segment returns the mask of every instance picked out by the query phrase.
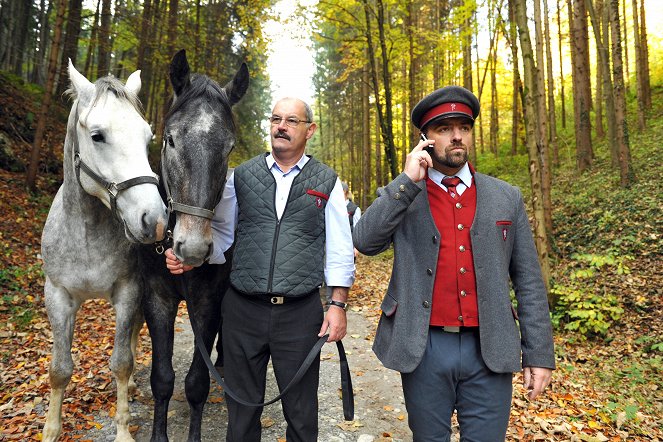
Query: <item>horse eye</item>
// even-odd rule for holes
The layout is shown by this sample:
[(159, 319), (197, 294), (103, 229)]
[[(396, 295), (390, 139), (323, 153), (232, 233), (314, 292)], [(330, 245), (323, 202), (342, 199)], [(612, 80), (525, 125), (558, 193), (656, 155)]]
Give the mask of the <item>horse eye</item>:
[(94, 133), (90, 135), (92, 136), (91, 137), (94, 142), (102, 142), (104, 141), (104, 137), (103, 134), (99, 133)]
[(167, 135), (167, 141), (168, 145), (172, 147), (174, 146), (174, 142), (172, 137), (171, 135)]

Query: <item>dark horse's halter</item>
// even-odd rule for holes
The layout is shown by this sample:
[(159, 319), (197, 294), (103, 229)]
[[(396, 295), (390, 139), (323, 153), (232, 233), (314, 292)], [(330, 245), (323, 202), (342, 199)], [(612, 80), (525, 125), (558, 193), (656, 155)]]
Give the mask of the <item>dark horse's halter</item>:
[[(262, 403), (252, 403), (241, 398), (229, 388), (214, 366), (209, 353), (196, 327), (193, 316), (190, 311), (189, 317), (196, 345), (211, 375), (229, 396), (242, 405), (252, 407), (262, 407), (274, 403), (282, 398), (293, 386), (297, 384), (306, 373), (328, 339), (328, 335), (321, 336), (308, 354), (300, 367), (286, 387), (274, 398)], [(173, 201), (169, 189), (167, 171), (164, 160), (167, 140), (164, 138), (161, 154), (161, 172), (168, 205), (168, 221), (172, 212), (179, 212), (212, 220), (215, 213), (211, 210), (179, 203)], [(354, 419), (354, 397), (349, 367), (346, 354), (342, 343), (339, 339), (336, 343), (338, 349), (341, 371), (342, 402), (343, 402), (344, 419), (350, 421)], [(182, 294), (187, 301), (188, 293), (185, 278), (178, 278)], [(157, 253), (162, 254), (165, 247), (160, 243), (156, 249)], [(172, 239), (167, 237), (166, 241)], [(191, 305), (188, 301), (187, 306)]]
[[(75, 127), (73, 131), (74, 141), (74, 162), (76, 177), (79, 184), (82, 187), (80, 180), (80, 174), (81, 170), (96, 183), (105, 188), (109, 195), (110, 199), (111, 210), (114, 216), (119, 219), (117, 212), (117, 205), (116, 200), (119, 192), (134, 186), (147, 183), (158, 186), (158, 178), (154, 176), (140, 176), (117, 183), (107, 180), (101, 177), (90, 168), (82, 159), (80, 155), (79, 146)], [(78, 114), (78, 104), (76, 111)]]
[(168, 181), (167, 169), (164, 161), (167, 142), (165, 136), (164, 138), (161, 153), (161, 171), (163, 179), (163, 183), (166, 194), (167, 203), (168, 219), (170, 220), (171, 213), (178, 212), (200, 217), (211, 220), (214, 215), (214, 211), (205, 208), (192, 206), (173, 201), (169, 188)]

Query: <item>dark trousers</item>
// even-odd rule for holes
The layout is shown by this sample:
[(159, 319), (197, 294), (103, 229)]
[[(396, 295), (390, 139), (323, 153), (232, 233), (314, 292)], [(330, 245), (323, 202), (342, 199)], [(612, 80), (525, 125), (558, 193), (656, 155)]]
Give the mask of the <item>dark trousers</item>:
[(449, 442), (451, 433), (451, 416), (456, 409), (460, 430), (460, 440), (464, 442), (497, 442), (504, 441), (508, 424), (512, 394), (512, 373), (495, 373), (487, 368), (481, 356), (478, 330), (455, 333), (444, 332), (440, 328), (430, 327), (426, 351), (420, 364), (412, 373), (402, 373), (402, 380), (409, 425), (413, 433), (413, 442)]
[[(323, 309), (317, 290), (305, 298), (279, 305), (275, 305), (238, 292), (231, 287), (226, 294), (222, 304), (223, 326), (223, 348), (225, 360), (225, 380), (229, 387), (242, 398), (251, 402), (263, 402), (265, 398), (266, 373), (270, 355), (279, 389), (283, 389), (291, 380), (307, 355), (318, 339), (317, 335), (323, 320)], [(320, 362), (319, 355), (308, 371), (297, 385), (292, 388), (282, 399), (283, 412), (287, 423), (286, 438), (288, 442), (310, 442), (318, 440), (318, 387)], [(245, 407), (226, 395), (228, 414), (228, 427), (226, 441), (231, 442), (249, 442), (260, 441), (262, 408)]]

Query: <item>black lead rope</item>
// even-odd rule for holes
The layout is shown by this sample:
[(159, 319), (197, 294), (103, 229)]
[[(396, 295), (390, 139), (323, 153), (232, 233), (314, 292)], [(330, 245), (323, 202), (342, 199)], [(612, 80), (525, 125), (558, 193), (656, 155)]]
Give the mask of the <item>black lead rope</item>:
[[(223, 388), (224, 392), (237, 402), (245, 406), (252, 407), (262, 407), (274, 403), (282, 398), (293, 386), (297, 384), (306, 373), (328, 339), (328, 335), (321, 336), (308, 354), (293, 378), (288, 384), (277, 396), (270, 400), (262, 403), (252, 403), (241, 398), (229, 388), (214, 366), (210, 358), (208, 351), (197, 330), (193, 315), (189, 314), (189, 318), (194, 336), (196, 346), (213, 378)], [(354, 398), (350, 371), (344, 347), (340, 340), (336, 342), (339, 355), (340, 365), (342, 396), (344, 419), (351, 422), (354, 418)], [(187, 298), (187, 293), (184, 281), (185, 280), (181, 279), (181, 285), (185, 299)]]

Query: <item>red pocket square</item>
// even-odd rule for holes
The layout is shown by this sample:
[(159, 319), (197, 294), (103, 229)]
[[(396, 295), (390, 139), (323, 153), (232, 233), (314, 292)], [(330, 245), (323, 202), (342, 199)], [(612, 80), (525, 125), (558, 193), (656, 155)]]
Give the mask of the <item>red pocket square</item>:
[(312, 189), (308, 189), (306, 192), (307, 194), (319, 197), (325, 199), (323, 200), (327, 200), (329, 199), (329, 195), (322, 193)]

